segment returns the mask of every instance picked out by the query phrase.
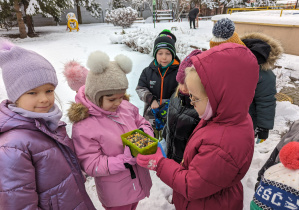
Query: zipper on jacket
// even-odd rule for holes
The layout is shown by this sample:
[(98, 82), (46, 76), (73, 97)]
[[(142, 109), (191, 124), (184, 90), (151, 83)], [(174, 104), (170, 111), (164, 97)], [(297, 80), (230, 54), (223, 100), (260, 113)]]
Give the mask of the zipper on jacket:
[(111, 115), (107, 115), (107, 119), (108, 118), (117, 123), (122, 125), (126, 125), (122, 123), (117, 121), (118, 120), (115, 120), (111, 117), (119, 117), (117, 116)]
[(136, 190), (134, 183), (133, 181), (133, 186), (135, 192)]
[(163, 91), (164, 81), (164, 77), (165, 77), (167, 72), (169, 69), (169, 67), (167, 68), (164, 74), (164, 75), (163, 77), (160, 71), (160, 69), (158, 66), (158, 71), (161, 77), (161, 85), (160, 100), (160, 107), (162, 105)]

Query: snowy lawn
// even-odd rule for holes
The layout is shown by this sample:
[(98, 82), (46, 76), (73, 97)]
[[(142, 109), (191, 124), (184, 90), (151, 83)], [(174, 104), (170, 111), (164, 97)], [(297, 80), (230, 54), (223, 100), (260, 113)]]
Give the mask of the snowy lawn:
[[(41, 35), (35, 38), (17, 39), (10, 39), (15, 43), (20, 46), (37, 52), (47, 58), (54, 66), (57, 72), (59, 84), (56, 90), (64, 115), (62, 120), (68, 123), (67, 129), (70, 136), (71, 134), (71, 125), (66, 115), (70, 102), (74, 101), (75, 93), (68, 86), (62, 73), (64, 65), (67, 61), (74, 59), (85, 65), (88, 55), (95, 50), (100, 50), (106, 52), (112, 59), (119, 54), (124, 54), (131, 58), (133, 62), (133, 71), (128, 75), (129, 83), (129, 87), (128, 92), (131, 96), (131, 102), (139, 108), (142, 114), (143, 102), (138, 99), (135, 89), (140, 75), (143, 69), (152, 61), (153, 57), (149, 54), (144, 54), (135, 51), (123, 44), (112, 44), (111, 40), (123, 39), (123, 37), (118, 37), (122, 31), (120, 27), (104, 24), (92, 24), (88, 25), (80, 25), (80, 32), (66, 32), (66, 26), (36, 27), (36, 31)], [(253, 160), (250, 169), (242, 181), (244, 188), (244, 210), (249, 210), (249, 205), (254, 192), (253, 190), (256, 182), (257, 173), (267, 159), (274, 148), (281, 138), (280, 134), (284, 133), (288, 129), (289, 123), (299, 119), (299, 107), (288, 102), (277, 102), (275, 124), (275, 128), (271, 131), (269, 139), (265, 142), (255, 146), (255, 150)], [(180, 49), (178, 54), (181, 60), (193, 49), (190, 45), (209, 49), (209, 40), (212, 36), (213, 21), (199, 21), (199, 28), (190, 30), (188, 22), (184, 21), (180, 23), (157, 23), (156, 28), (151, 24), (135, 24), (131, 29), (125, 29), (126, 36), (133, 35), (139, 39), (146, 43), (147, 39), (143, 39), (148, 32), (149, 40), (164, 29), (171, 29), (172, 26), (177, 28), (172, 31), (177, 37)], [(137, 209), (141, 210), (164, 209), (171, 210), (175, 209), (173, 205), (168, 202), (172, 190), (166, 185), (156, 176), (155, 172), (151, 172), (153, 182), (153, 186), (151, 190), (151, 196), (141, 201)], [(289, 76), (299, 78), (299, 56), (294, 56), (285, 54), (278, 64), (283, 67), (275, 70), (275, 74), (279, 76), (277, 80), (277, 87), (278, 91), (290, 81)], [(103, 208), (97, 198), (96, 192), (93, 180), (90, 177), (86, 183), (86, 188), (94, 203), (98, 210), (102, 210)], [(5, 37), (11, 34), (17, 34), (19, 29), (15, 28), (8, 32), (0, 29), (1, 37)], [(6, 93), (2, 81), (0, 84), (0, 100), (6, 99)], [(147, 42), (148, 47), (154, 43)], [(140, 30), (140, 36), (137, 35)]]

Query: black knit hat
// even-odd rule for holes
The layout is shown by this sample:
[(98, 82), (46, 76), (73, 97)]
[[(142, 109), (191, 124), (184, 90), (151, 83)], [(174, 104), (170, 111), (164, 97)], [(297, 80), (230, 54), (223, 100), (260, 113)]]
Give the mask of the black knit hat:
[(158, 35), (154, 43), (153, 55), (156, 60), (156, 55), (159, 49), (168, 49), (172, 54), (172, 58), (174, 59), (176, 55), (176, 51), (175, 46), (176, 39), (175, 35), (170, 32), (169, 30), (165, 29)]

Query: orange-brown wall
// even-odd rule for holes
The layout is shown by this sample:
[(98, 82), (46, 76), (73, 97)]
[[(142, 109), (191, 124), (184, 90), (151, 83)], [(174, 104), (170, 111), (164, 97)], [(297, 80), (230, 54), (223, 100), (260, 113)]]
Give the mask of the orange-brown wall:
[(234, 21), (236, 28), (236, 32), (241, 36), (247, 33), (254, 32), (260, 32), (268, 35), (280, 41), (283, 47), (286, 54), (291, 54), (299, 56), (299, 26), (297, 25), (288, 25), (290, 26), (276, 24), (278, 25), (271, 24), (255, 23), (247, 23)]

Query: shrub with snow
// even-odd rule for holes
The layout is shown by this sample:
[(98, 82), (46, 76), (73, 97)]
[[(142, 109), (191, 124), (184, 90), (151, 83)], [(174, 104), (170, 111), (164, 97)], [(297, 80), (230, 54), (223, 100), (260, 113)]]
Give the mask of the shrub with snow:
[[(154, 41), (157, 37), (157, 35), (160, 31), (147, 28), (140, 28), (136, 30), (125, 31), (127, 32), (123, 35), (123, 38), (117, 37), (118, 41), (113, 41), (117, 38), (115, 36), (112, 41), (112, 39), (111, 38), (111, 42), (116, 44), (117, 43), (121, 43), (125, 44), (129, 47), (136, 51), (146, 54), (152, 54)], [(179, 58), (182, 59), (186, 57), (189, 54), (195, 49), (205, 50), (203, 48), (207, 48), (209, 41), (208, 43), (209, 38), (200, 42), (195, 38), (196, 41), (187, 39), (185, 38), (186, 36), (178, 31), (174, 34), (177, 36), (176, 49), (176, 53)]]
[(115, 26), (122, 26), (123, 28), (127, 28), (131, 26), (136, 19), (138, 15), (138, 12), (130, 7), (125, 7), (127, 8), (120, 8), (109, 11), (106, 12), (105, 20), (107, 23), (111, 23)]

